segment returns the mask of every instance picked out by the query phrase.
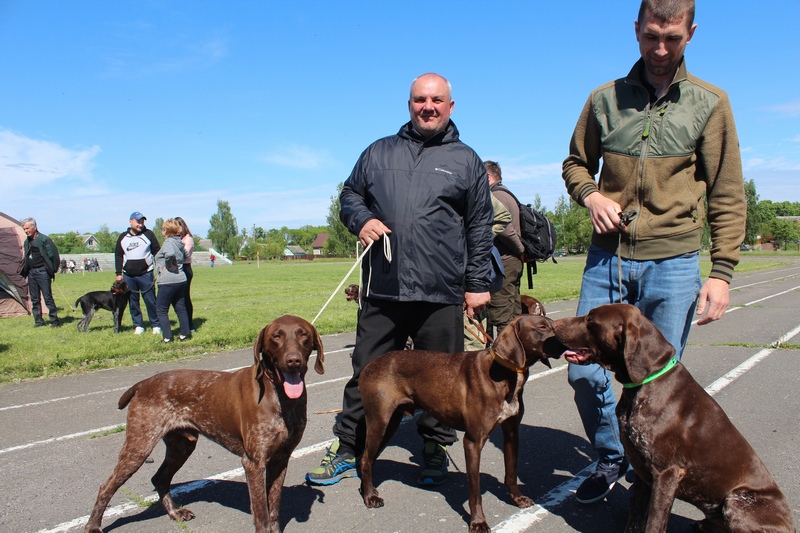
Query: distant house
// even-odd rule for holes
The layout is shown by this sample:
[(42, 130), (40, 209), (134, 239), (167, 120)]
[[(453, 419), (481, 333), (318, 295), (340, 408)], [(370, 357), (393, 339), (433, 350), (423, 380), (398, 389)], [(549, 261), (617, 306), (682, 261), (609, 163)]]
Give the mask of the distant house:
[(290, 245), (285, 248), (283, 255), (287, 257), (293, 257), (306, 255), (306, 252), (299, 246), (294, 246)]
[(82, 241), (85, 247), (91, 250), (95, 250), (95, 251), (99, 249), (99, 244), (97, 240), (93, 234), (86, 234), (81, 236)]
[(318, 256), (324, 255), (324, 243), (328, 240), (329, 236), (329, 232), (323, 232), (318, 235), (313, 243), (312, 242), (313, 255)]

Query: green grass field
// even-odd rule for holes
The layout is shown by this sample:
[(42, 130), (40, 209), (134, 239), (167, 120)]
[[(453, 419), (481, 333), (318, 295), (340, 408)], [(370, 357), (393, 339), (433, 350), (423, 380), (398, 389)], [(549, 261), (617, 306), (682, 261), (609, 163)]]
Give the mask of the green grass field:
[[(60, 375), (114, 366), (175, 359), (192, 355), (237, 349), (250, 346), (261, 328), (281, 314), (294, 314), (312, 321), (350, 268), (353, 263), (329, 260), (310, 261), (277, 261), (256, 263), (240, 263), (218, 268), (196, 267), (192, 290), (196, 332), (190, 342), (166, 345), (148, 331), (142, 336), (134, 336), (128, 309), (124, 316), (121, 334), (114, 334), (111, 313), (102, 309), (96, 313), (89, 334), (78, 333), (76, 325), (81, 316), (80, 309), (73, 313), (71, 307), (85, 292), (108, 289), (115, 278), (112, 272), (57, 275), (53, 290), (63, 327), (59, 328), (33, 328), (32, 316), (0, 320), (3, 333), (0, 339), (0, 382)], [(585, 256), (559, 258), (559, 264), (540, 263), (533, 290), (528, 290), (526, 277), (522, 280), (523, 292), (546, 302), (578, 298)], [(315, 324), (321, 334), (355, 331), (356, 304), (346, 301), (341, 289)], [(737, 268), (738, 272), (776, 267), (783, 263), (774, 260), (750, 258)], [(710, 271), (710, 264), (705, 257), (700, 266), (705, 276)], [(357, 268), (345, 283), (357, 283), (359, 274)], [(173, 331), (177, 331), (177, 319), (172, 312)]]

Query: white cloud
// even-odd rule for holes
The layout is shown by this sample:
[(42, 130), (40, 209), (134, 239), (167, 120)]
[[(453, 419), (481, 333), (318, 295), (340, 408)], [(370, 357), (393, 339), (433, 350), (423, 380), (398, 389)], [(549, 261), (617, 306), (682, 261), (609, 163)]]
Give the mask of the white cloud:
[(781, 156), (770, 159), (760, 158), (754, 158), (743, 160), (743, 168), (745, 172), (754, 170), (783, 171), (796, 171), (800, 170), (800, 162), (787, 160), (784, 156)]
[(795, 117), (800, 116), (800, 100), (795, 101), (786, 103), (769, 106), (765, 109), (790, 117)]
[(263, 159), (267, 162), (282, 166), (307, 170), (317, 169), (332, 163), (332, 159), (327, 150), (316, 150), (310, 147), (296, 144), (290, 144), (279, 147), (271, 153), (266, 155)]
[(0, 130), (0, 187), (7, 192), (22, 189), (31, 189), (37, 186), (51, 184), (57, 181), (68, 179), (91, 180), (96, 157), (100, 152), (100, 147), (96, 145), (87, 149), (77, 150), (66, 148), (54, 142), (34, 139), (6, 130)]

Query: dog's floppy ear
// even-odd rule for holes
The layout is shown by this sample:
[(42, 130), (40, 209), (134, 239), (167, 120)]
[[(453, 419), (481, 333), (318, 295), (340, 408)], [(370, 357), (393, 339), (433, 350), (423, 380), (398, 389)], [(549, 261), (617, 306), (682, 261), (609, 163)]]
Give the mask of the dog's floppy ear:
[(256, 367), (254, 379), (259, 380), (264, 376), (270, 381), (275, 383), (276, 381), (272, 358), (270, 357), (263, 357), (265, 346), (269, 341), (270, 329), (271, 324), (264, 327), (260, 332), (254, 344), (254, 362)]
[(319, 374), (324, 374), (324, 353), (323, 344), (320, 336), (317, 330), (313, 325), (309, 323), (310, 328), (313, 332), (314, 340), (314, 348), (317, 353), (316, 361), (314, 367), (315, 371)]
[(497, 362), (507, 368), (519, 371), (523, 369), (527, 368), (525, 350), (521, 339), (519, 330), (521, 321), (521, 316), (514, 320), (498, 335), (493, 344), (492, 348), (495, 358), (501, 360)]
[(624, 347), (624, 360), (630, 378), (633, 383), (640, 383), (649, 375), (663, 368), (675, 354), (675, 349), (666, 339), (657, 327), (641, 313), (639, 309), (632, 306), (627, 306), (622, 325), (621, 340), (620, 347)]

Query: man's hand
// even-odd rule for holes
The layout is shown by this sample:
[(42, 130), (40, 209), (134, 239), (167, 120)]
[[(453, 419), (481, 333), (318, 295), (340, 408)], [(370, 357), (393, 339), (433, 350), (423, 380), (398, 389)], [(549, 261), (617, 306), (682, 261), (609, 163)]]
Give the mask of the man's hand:
[(378, 219), (369, 219), (362, 228), (358, 236), (362, 246), (366, 247), (371, 243), (380, 239), (385, 234), (391, 234), (391, 230)]
[(627, 232), (627, 228), (624, 224), (620, 225), (620, 219), (619, 214), (622, 210), (621, 206), (616, 202), (604, 196), (599, 192), (593, 192), (584, 198), (584, 203), (589, 211), (591, 221), (596, 233), (601, 234), (616, 232)]
[(474, 313), (483, 309), (491, 301), (491, 295), (489, 292), (479, 293), (474, 293), (466, 292), (465, 297), (466, 313), (469, 318), (474, 318)]
[(115, 278), (116, 281), (120, 281), (123, 280), (123, 276), (121, 275), (117, 275)]
[(730, 302), (729, 285), (726, 281), (715, 278), (709, 278), (704, 284), (701, 289), (698, 298), (698, 302), (696, 310), (696, 315), (701, 316), (707, 309), (707, 314), (696, 323), (699, 325), (703, 325), (719, 319), (724, 315)]

